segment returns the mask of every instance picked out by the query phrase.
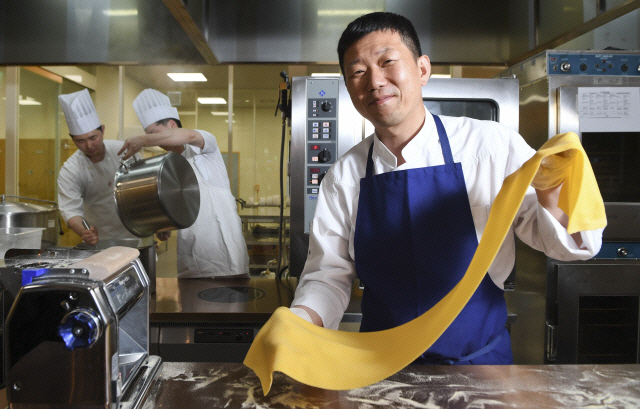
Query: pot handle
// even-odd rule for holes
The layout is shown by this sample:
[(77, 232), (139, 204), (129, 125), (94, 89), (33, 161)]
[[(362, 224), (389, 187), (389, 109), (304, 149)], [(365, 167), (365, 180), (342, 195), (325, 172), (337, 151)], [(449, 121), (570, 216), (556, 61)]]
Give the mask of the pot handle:
[(125, 161), (121, 160), (120, 161), (120, 171), (125, 174), (129, 173), (129, 169), (138, 159), (134, 156), (133, 156)]

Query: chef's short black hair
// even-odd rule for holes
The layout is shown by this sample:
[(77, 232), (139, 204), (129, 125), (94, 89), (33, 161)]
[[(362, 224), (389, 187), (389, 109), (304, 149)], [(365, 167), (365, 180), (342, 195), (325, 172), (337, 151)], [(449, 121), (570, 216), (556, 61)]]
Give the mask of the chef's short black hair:
[(346, 28), (342, 34), (338, 44), (337, 50), (339, 58), (339, 62), (341, 70), (344, 76), (344, 55), (349, 48), (356, 42), (372, 32), (390, 30), (393, 32), (398, 32), (403, 42), (409, 49), (417, 61), (422, 54), (418, 36), (412, 23), (406, 17), (390, 12), (374, 12), (362, 16), (351, 22)]
[(166, 118), (162, 120), (156, 122), (157, 125), (162, 125), (167, 126), (169, 120), (171, 120), (175, 121), (178, 127), (182, 129), (182, 125), (180, 120), (179, 119), (171, 118)]

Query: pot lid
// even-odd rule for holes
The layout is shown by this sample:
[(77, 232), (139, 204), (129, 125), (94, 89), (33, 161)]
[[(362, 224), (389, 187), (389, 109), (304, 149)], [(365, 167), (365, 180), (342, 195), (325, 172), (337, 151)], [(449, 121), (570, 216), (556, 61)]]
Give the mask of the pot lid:
[[(17, 197), (14, 197), (2, 195), (0, 197), (0, 214), (27, 213), (33, 213), (48, 212), (56, 208), (55, 204), (52, 202), (48, 205), (43, 205), (28, 203), (19, 202)], [(23, 198), (21, 199), (34, 200), (27, 198)]]

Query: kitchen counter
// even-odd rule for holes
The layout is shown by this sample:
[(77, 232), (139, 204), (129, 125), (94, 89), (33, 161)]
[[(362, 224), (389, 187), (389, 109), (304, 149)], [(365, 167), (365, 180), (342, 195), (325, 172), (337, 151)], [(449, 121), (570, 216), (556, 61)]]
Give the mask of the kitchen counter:
[(609, 408), (640, 408), (640, 365), (562, 365), (504, 366), (410, 366), (385, 380), (367, 387), (345, 391), (329, 391), (303, 385), (280, 373), (275, 374), (272, 388), (268, 396), (264, 396), (258, 379), (252, 370), (239, 363), (194, 363), (164, 362), (158, 379), (143, 405), (143, 409), (170, 408), (210, 409), (215, 408), (453, 408)]

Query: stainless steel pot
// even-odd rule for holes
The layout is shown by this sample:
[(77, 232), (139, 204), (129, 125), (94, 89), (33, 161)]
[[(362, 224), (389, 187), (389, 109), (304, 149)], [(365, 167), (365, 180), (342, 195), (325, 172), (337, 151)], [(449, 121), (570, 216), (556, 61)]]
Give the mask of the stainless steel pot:
[[(60, 218), (56, 202), (17, 196), (5, 195), (0, 195), (0, 227), (5, 228), (22, 228), (39, 227), (44, 228), (41, 241), (42, 248), (44, 248), (57, 245), (59, 236), (61, 234), (60, 225)], [(26, 203), (23, 201), (32, 201), (38, 203)]]
[(118, 214), (124, 226), (133, 234), (139, 237), (145, 237), (158, 232), (187, 228), (193, 224), (198, 216), (200, 205), (200, 195), (198, 182), (194, 171), (188, 161), (178, 153), (170, 152), (169, 153), (141, 160), (130, 159), (124, 162), (116, 174), (114, 182), (115, 189), (114, 193)]

